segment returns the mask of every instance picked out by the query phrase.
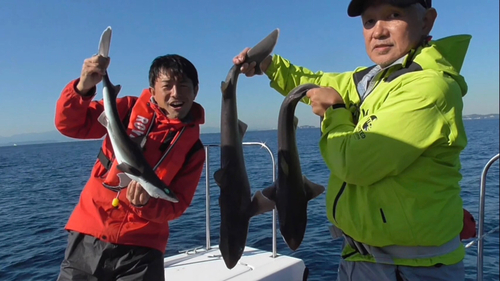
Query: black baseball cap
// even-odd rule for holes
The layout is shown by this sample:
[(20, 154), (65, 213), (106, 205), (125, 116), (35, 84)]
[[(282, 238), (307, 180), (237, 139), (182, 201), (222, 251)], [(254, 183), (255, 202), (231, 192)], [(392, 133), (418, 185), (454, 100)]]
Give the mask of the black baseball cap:
[[(372, 0), (351, 0), (351, 1), (348, 7), (348, 15), (351, 17), (356, 17), (361, 15), (364, 10), (366, 2), (370, 1)], [(387, 0), (387, 3), (394, 6), (403, 7), (407, 7), (414, 4), (418, 3), (420, 4), (425, 8), (431, 8), (431, 0)]]

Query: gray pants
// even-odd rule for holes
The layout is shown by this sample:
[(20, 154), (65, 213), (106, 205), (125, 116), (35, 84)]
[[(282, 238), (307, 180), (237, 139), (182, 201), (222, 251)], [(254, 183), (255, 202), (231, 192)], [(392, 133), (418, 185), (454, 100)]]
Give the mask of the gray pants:
[(400, 266), (366, 262), (350, 262), (342, 259), (338, 271), (337, 281), (461, 281), (465, 280), (465, 273), (463, 261), (453, 265), (443, 265), (439, 267), (418, 267)]
[(164, 281), (163, 253), (157, 250), (138, 246), (118, 245), (107, 243), (96, 238), (76, 232), (70, 231), (68, 238), (68, 244), (57, 281), (138, 281), (142, 280), (147, 281)]

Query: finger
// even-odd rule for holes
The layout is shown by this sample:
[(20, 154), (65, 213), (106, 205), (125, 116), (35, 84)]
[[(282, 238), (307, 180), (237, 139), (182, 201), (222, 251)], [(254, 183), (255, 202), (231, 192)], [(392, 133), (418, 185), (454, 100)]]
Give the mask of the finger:
[(100, 57), (92, 58), (85, 61), (84, 65), (84, 69), (89, 72), (92, 72), (105, 73), (105, 71), (109, 65), (110, 61), (110, 58), (106, 58), (101, 56)]
[(110, 60), (109, 57), (104, 57), (100, 55), (97, 57), (97, 61), (100, 66), (106, 66), (108, 65)]
[(135, 202), (132, 202), (137, 205), (140, 204), (141, 204), (140, 201), (141, 194), (144, 192), (143, 188), (138, 184), (137, 183), (134, 194), (134, 198)]
[(244, 62), (247, 54), (250, 49), (251, 48), (247, 47), (238, 55), (237, 59), (238, 63), (240, 63)]
[(132, 187), (130, 182), (127, 188), (126, 195), (127, 200), (130, 201), (131, 201), (131, 191)]
[(149, 194), (143, 190), (144, 191), (140, 194), (139, 201), (142, 206), (143, 205), (147, 204), (150, 198)]
[(136, 183), (136, 182), (132, 180), (129, 184), (127, 188), (127, 198), (130, 202), (132, 198), (135, 193)]
[(237, 55), (233, 58), (233, 63), (235, 64), (239, 64), (243, 62), (241, 59), (241, 53)]
[(306, 92), (306, 96), (311, 99), (314, 95), (315, 93), (315, 89), (311, 89)]
[(306, 92), (306, 96), (309, 98), (311, 98), (312, 94), (313, 94), (313, 90), (311, 89)]
[(242, 73), (246, 73), (247, 72), (249, 68), (249, 64), (247, 63), (243, 63), (241, 67), (240, 66), (240, 70)]
[(84, 64), (84, 69), (87, 71), (92, 72), (90, 71), (96, 72), (94, 71), (100, 67), (100, 64), (97, 62), (88, 62)]
[(312, 111), (315, 115), (319, 115), (319, 111), (317, 107), (313, 107), (312, 110)]
[(248, 77), (249, 77), (253, 76), (255, 73), (255, 68), (252, 68), (244, 74)]
[(106, 58), (105, 68), (107, 69), (109, 66), (111, 58), (109, 57)]
[(89, 74), (94, 74), (94, 73), (102, 75), (106, 74), (106, 67), (103, 66), (95, 63), (91, 63), (85, 67), (84, 68), (84, 73)]
[(99, 55), (95, 55), (91, 57), (84, 60), (86, 61), (83, 62), (98, 62), (99, 58)]
[(105, 57), (99, 56), (98, 64), (97, 66), (100, 73), (101, 74), (103, 75), (106, 74), (106, 70), (108, 67), (110, 62), (110, 58), (109, 57)]

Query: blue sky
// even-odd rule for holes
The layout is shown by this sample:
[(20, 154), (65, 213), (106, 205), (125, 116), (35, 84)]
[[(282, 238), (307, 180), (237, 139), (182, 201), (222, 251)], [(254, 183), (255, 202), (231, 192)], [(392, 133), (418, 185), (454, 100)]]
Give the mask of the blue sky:
[[(364, 50), (360, 18), (348, 18), (346, 12), (348, 1), (317, 0), (313, 1), (278, 0), (272, 1), (247, 1), (233, 0), (217, 1), (185, 0), (181, 1), (83, 0), (3, 1), (0, 11), (0, 136), (32, 132), (54, 131), (54, 116), (55, 104), (63, 88), (69, 81), (78, 77), (84, 59), (96, 53), (101, 32), (109, 25), (114, 29), (110, 52), (111, 62), (109, 73), (113, 82), (123, 86), (121, 95), (139, 95), (148, 85), (148, 72), (151, 61), (157, 56), (169, 53), (178, 53), (190, 59), (198, 68), (200, 79), (200, 92), (196, 100), (206, 108), (206, 127), (219, 127), (221, 95), (220, 85), (232, 64), (231, 59), (245, 47), (251, 47), (275, 28), (280, 28), (281, 33), (275, 52), (289, 59), (295, 64), (307, 67), (314, 71), (349, 71), (358, 66), (371, 64)], [(439, 14), (432, 33), (435, 39), (456, 34), (471, 34), (473, 38), (462, 71), (469, 85), (469, 92), (465, 99), (464, 114), (499, 113), (499, 0), (468, 1), (458, 0), (432, 1)], [(238, 93), (239, 115), (249, 125), (249, 129), (275, 128), (282, 97), (269, 86), (269, 80), (263, 76), (248, 78), (240, 75)], [(300, 125), (318, 125), (318, 119), (305, 104), (300, 104), (297, 109)], [(102, 98), (100, 92), (96, 98)]]

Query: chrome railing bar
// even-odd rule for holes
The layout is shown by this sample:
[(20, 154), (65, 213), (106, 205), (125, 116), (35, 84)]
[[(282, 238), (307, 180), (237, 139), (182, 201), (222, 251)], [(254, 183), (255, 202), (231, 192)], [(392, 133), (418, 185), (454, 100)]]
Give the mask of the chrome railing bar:
[[(206, 249), (209, 250), (211, 246), (210, 235), (210, 187), (209, 148), (212, 147), (220, 147), (220, 144), (205, 144), (205, 167), (206, 189)], [(277, 255), (277, 214), (276, 209), (273, 209), (272, 234), (272, 256), (274, 259)], [(276, 165), (274, 156), (271, 150), (265, 143), (259, 142), (243, 142), (242, 145), (258, 145), (266, 149), (271, 157), (272, 162), (273, 174), (273, 184), (276, 180)]]
[(480, 186), (480, 197), (479, 212), (478, 235), (477, 270), (477, 281), (483, 281), (483, 244), (484, 240), (482, 239), (484, 232), (484, 223), (485, 201), (486, 177), (486, 175), (489, 169), (494, 162), (499, 159), (499, 154), (495, 155), (497, 156), (492, 157), (484, 167), (482, 172)]

